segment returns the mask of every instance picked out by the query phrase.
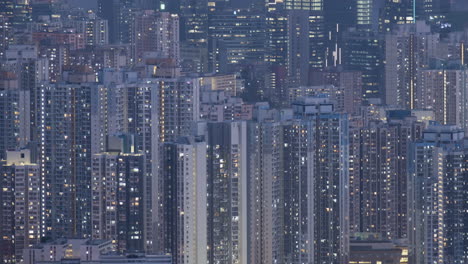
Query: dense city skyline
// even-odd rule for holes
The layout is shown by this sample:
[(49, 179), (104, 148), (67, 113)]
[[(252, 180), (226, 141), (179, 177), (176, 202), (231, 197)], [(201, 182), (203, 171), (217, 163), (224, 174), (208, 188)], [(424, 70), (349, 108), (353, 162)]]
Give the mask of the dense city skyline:
[(468, 264), (468, 2), (464, 0), (53, 0), (0, 0), (0, 205), (0, 264), (114, 263), (213, 264)]

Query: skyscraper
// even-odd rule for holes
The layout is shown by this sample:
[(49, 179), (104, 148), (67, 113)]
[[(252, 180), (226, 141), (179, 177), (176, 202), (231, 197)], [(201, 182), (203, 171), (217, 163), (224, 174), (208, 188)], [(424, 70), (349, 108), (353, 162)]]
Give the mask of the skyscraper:
[(323, 2), (326, 37), (326, 55), (325, 66), (330, 67), (337, 66), (342, 64), (343, 48), (343, 33), (356, 25), (356, 9), (357, 1), (351, 0), (328, 0)]
[(362, 72), (358, 71), (349, 71), (345, 70), (341, 67), (337, 67), (335, 68), (331, 68), (320, 71), (311, 72), (309, 79), (309, 83), (314, 86), (323, 85), (332, 85), (337, 88), (341, 88), (343, 91), (344, 102), (343, 103), (343, 109), (340, 110), (350, 114), (357, 114), (359, 113), (363, 98), (362, 99), (363, 85), (363, 79)]
[(304, 10), (314, 10), (316, 11), (321, 9), (323, 4), (323, 0), (286, 0), (285, 3), (287, 9)]
[(249, 206), (249, 228), (248, 232), (249, 238), (249, 263), (282, 263), (284, 260), (283, 248), (284, 250), (283, 235), (283, 210), (284, 210), (282, 190), (283, 185), (281, 153), (283, 148), (282, 139), (282, 127), (281, 122), (266, 118), (263, 120), (259, 118), (254, 122), (248, 122), (248, 139), (249, 171), (248, 184)]
[(372, 32), (351, 30), (348, 30), (343, 36), (344, 47), (343, 48), (342, 62), (343, 66), (346, 70), (358, 71), (362, 72), (362, 84), (363, 88), (362, 95), (363, 99), (372, 98), (383, 98), (385, 92), (382, 86), (383, 86), (384, 64), (383, 47), (384, 42), (382, 37)]
[(241, 264), (248, 263), (248, 250), (249, 246), (247, 242), (248, 232), (247, 216), (248, 212), (247, 201), (248, 197), (247, 190), (247, 174), (248, 170), (247, 157), (247, 126), (246, 122), (221, 122), (219, 123), (208, 123), (203, 130), (208, 137), (207, 158), (207, 163), (208, 167), (207, 178), (208, 182), (207, 186), (208, 222), (207, 228), (208, 238), (208, 263), (237, 263)]
[(282, 102), (281, 98), (284, 98), (287, 94), (288, 56), (288, 17), (283, 2), (270, 2), (266, 4), (266, 18), (265, 33), (266, 37), (265, 46), (265, 61), (267, 64), (267, 73), (265, 76), (265, 81), (266, 85), (265, 89), (257, 92), (264, 98), (268, 98), (271, 103), (275, 105), (280, 105)]
[(16, 256), (15, 252), (14, 229), (15, 224), (14, 217), (14, 173), (14, 167), (10, 172), (6, 166), (6, 162), (3, 160), (0, 164), (1, 165), (0, 176), (2, 187), (0, 194), (0, 200), (2, 203), (3, 207), (0, 214), (2, 221), (0, 226), (0, 230), (2, 234), (2, 237), (0, 241), (0, 260), (3, 262), (11, 262), (15, 261)]
[(135, 149), (144, 155), (144, 182), (145, 194), (144, 198), (145, 228), (145, 241), (148, 252), (164, 252), (164, 241), (156, 238), (163, 236), (164, 220), (163, 201), (164, 197), (161, 165), (161, 148), (163, 143), (176, 141), (180, 136), (187, 135), (192, 131), (194, 123), (199, 120), (200, 78), (178, 77), (180, 78), (150, 78), (139, 81), (131, 78), (124, 83), (116, 86), (116, 101), (118, 110), (116, 114), (117, 126), (116, 131), (127, 133), (135, 135)]
[[(9, 103), (16, 102), (20, 104), (17, 106), (24, 107), (24, 111), (18, 111), (22, 116), (22, 122), (30, 122), (29, 131), (23, 130), (22, 133), (23, 147), (25, 142), (29, 140), (38, 142), (39, 98), (39, 94), (37, 86), (42, 82), (47, 82), (49, 79), (49, 59), (45, 58), (40, 58), (38, 55), (38, 48), (34, 45), (10, 45), (5, 54), (5, 58), (9, 61), (2, 66), (9, 72), (4, 75), (5, 81), (9, 79), (12, 84), (12, 79), (16, 78), (16, 88), (10, 87), (4, 87), (5, 90), (11, 90), (7, 93), (15, 93), (22, 94), (23, 102), (14, 100)], [(12, 78), (12, 74), (17, 77)]]
[(309, 18), (309, 63), (311, 68), (320, 68), (324, 66), (326, 57), (325, 50), (326, 33), (324, 13), (324, 5), (323, 0), (285, 0), (285, 8), (288, 10), (303, 10), (308, 12)]
[(435, 116), (434, 120), (442, 124), (449, 125), (456, 125), (467, 131), (468, 110), (466, 105), (468, 88), (467, 80), (468, 72), (466, 69), (429, 69), (425, 70), (421, 69), (418, 73), (418, 89), (416, 95), (416, 106), (421, 109), (429, 109), (434, 111)]
[[(22, 248), (29, 247), (30, 261), (70, 262), (82, 246), (86, 259), (102, 246), (103, 251), (114, 247), (130, 261), (151, 261), (142, 254), (164, 254), (176, 264), (339, 264), (366, 261), (429, 264), (468, 264), (468, 137), (468, 24), (464, 16), (468, 0), (0, 0), (0, 205), (0, 257), (9, 264), (20, 261)], [(37, 164), (20, 157), (30, 149)], [(9, 161), (13, 152), (19, 155), (14, 164)]]
[(89, 237), (91, 233), (91, 195), (90, 191), (91, 175), (91, 90), (94, 84), (88, 83), (80, 84), (49, 84), (40, 86), (40, 148), (41, 184), (43, 197), (41, 212), (41, 231), (46, 237), (57, 238), (72, 236), (77, 237)]
[(289, 88), (307, 84), (308, 80), (308, 73), (309, 69), (319, 69), (326, 65), (327, 54), (326, 49), (325, 26), (323, 4), (321, 0), (309, 0), (305, 1), (275, 1), (267, 3), (267, 21), (266, 26), (267, 46), (265, 56), (265, 60), (268, 64), (268, 73), (265, 78), (267, 86), (263, 92), (265, 97), (269, 99), (274, 105), (278, 105), (287, 106), (283, 98), (287, 96)]
[(413, 7), (413, 0), (400, 0), (396, 1), (390, 0), (386, 0), (383, 9), (380, 20), (379, 31), (385, 33), (390, 32), (399, 25), (404, 24), (414, 23), (416, 18), (414, 18)]
[(163, 172), (164, 212), (164, 244), (164, 252), (170, 253), (173, 257), (173, 263), (185, 263), (189, 264), (208, 263), (207, 253), (208, 251), (207, 244), (208, 233), (207, 226), (207, 147), (206, 143), (202, 137), (181, 137), (174, 142), (168, 142), (164, 144), (163, 149), (164, 157), (162, 163)]
[(185, 135), (190, 135), (195, 123), (200, 120), (200, 86), (201, 78), (179, 77), (180, 78), (154, 79), (154, 81), (158, 86), (159, 97), (160, 99), (158, 106), (159, 120), (159, 133), (161, 142), (173, 142), (179, 137)]
[(145, 249), (149, 252), (154, 252), (159, 250), (159, 240), (155, 240), (155, 237), (162, 228), (161, 224), (160, 213), (157, 209), (161, 198), (158, 194), (158, 189), (159, 135), (158, 121), (159, 117), (158, 113), (159, 97), (157, 85), (151, 82), (138, 81), (127, 80), (127, 82), (116, 86), (116, 113), (117, 127), (115, 131), (134, 135), (135, 139), (135, 152), (143, 155), (143, 199), (144, 227), (143, 236)]
[(16, 28), (20, 28), (25, 27), (27, 22), (31, 21), (31, 16), (32, 10), (28, 0), (2, 0), (0, 3), (0, 16), (7, 17), (12, 26)]
[(208, 0), (181, 0), (180, 14), (181, 16), (181, 40), (192, 44), (204, 46), (208, 43)]
[(98, 0), (98, 13), (99, 17), (106, 19), (108, 21), (109, 31), (109, 42), (115, 44), (130, 43), (132, 31), (131, 28), (133, 24), (133, 18), (132, 14), (133, 2), (132, 0)]
[(417, 108), (416, 98), (419, 90), (425, 88), (419, 86), (418, 79), (418, 71), (429, 67), (429, 58), (434, 57), (439, 39), (439, 34), (431, 33), (430, 28), (421, 21), (416, 24), (402, 25), (391, 34), (386, 35), (385, 42), (385, 56), (386, 60), (385, 69), (385, 98), (387, 104), (399, 106), (408, 109), (413, 109)]
[(109, 137), (108, 151), (94, 154), (92, 158), (92, 211), (91, 215), (92, 221), (92, 239), (99, 239), (112, 240), (116, 244), (118, 252), (145, 252), (145, 242), (144, 195), (146, 195), (144, 188), (144, 156), (140, 153), (134, 153), (134, 147), (131, 135), (123, 135), (116, 137)]
[(20, 263), (23, 259), (23, 249), (30, 247), (39, 242), (42, 235), (40, 227), (41, 217), (41, 196), (40, 173), (39, 165), (34, 161), (34, 157), (29, 149), (25, 149), (18, 151), (8, 151), (6, 159), (0, 163), (0, 181), (2, 185), (0, 192), (0, 202), (2, 203), (0, 232), (2, 236), (0, 240), (0, 260), (4, 263)]
[(356, 27), (358, 31), (367, 32), (374, 32), (374, 33), (378, 32), (379, 26), (380, 11), (384, 6), (385, 0), (357, 0), (356, 3)]
[(455, 126), (447, 126), (432, 124), (424, 133), (422, 139), (412, 144), (410, 149), (408, 194), (410, 199), (415, 202), (409, 204), (410, 219), (409, 232), (410, 243), (413, 249), (412, 255), (414, 263), (429, 263), (438, 262), (463, 263), (466, 259), (465, 251), (467, 244), (467, 238), (464, 229), (466, 225), (466, 204), (463, 199), (466, 195), (466, 179), (465, 170), (466, 154), (463, 137), (465, 131)]
[[(388, 112), (389, 117), (386, 122), (374, 120), (359, 129), (356, 135), (359, 139), (351, 148), (356, 144), (359, 149), (357, 171), (352, 171), (357, 176), (351, 187), (353, 194), (350, 214), (353, 220), (351, 224), (354, 232), (378, 233), (380, 238), (390, 240), (408, 238), (408, 208), (407, 185), (408, 147), (411, 142), (419, 139), (422, 131), (423, 124), (417, 122), (416, 118), (409, 116), (409, 112), (399, 111)], [(357, 204), (355, 198), (359, 200)]]
[(287, 54), (288, 76), (288, 80), (287, 85), (290, 87), (294, 87), (307, 85), (308, 81), (309, 64), (306, 58), (308, 57), (311, 51), (309, 45), (308, 45), (310, 33), (309, 14), (307, 11), (301, 10), (289, 10), (287, 19), (288, 25), (287, 31), (288, 33), (288, 47)]
[[(30, 123), (29, 114), (30, 110), (29, 105), (30, 100), (29, 91), (22, 91), (14, 87), (9, 87), (13, 89), (0, 90), (0, 113), (4, 113), (0, 117), (0, 129), (1, 133), (0, 140), (0, 159), (6, 159), (6, 150), (14, 150), (22, 146), (23, 148), (30, 139)], [(7, 82), (9, 80), (3, 80), (3, 82)], [(13, 82), (17, 81), (15, 78)]]
[[(180, 20), (180, 38), (182, 50), (185, 51), (185, 55), (183, 59), (185, 65), (189, 68), (196, 68), (195, 72), (203, 73), (208, 71), (208, 0), (180, 0), (180, 10), (179, 14)], [(186, 55), (190, 54), (190, 56)]]
[(169, 58), (175, 60), (176, 63), (180, 63), (179, 22), (179, 17), (166, 12), (155, 12), (151, 10), (146, 10), (137, 13), (134, 25), (135, 38), (132, 40), (132, 44), (135, 45), (134, 58), (135, 62), (141, 62), (143, 59), (146, 52), (157, 52), (159, 56)]
[(452, 3), (451, 1), (437, 0), (415, 0), (416, 2), (415, 4), (417, 17), (418, 19), (425, 20), (430, 23), (433, 24), (439, 23), (445, 21), (450, 11)]
[(109, 34), (108, 21), (98, 17), (96, 13), (89, 13), (77, 20), (72, 21), (73, 27), (76, 27), (77, 32), (85, 34), (85, 39), (86, 45), (91, 46), (100, 46), (109, 44)]
[(209, 16), (209, 48), (210, 70), (219, 73), (230, 73), (237, 72), (250, 65), (257, 67), (264, 62), (264, 48), (265, 18), (263, 14), (257, 12), (246, 10), (224, 10), (211, 12)]
[(349, 208), (348, 169), (348, 129), (347, 116), (333, 112), (333, 105), (325, 98), (308, 98), (292, 104), (295, 119), (284, 125), (283, 131), (284, 137), (283, 163), (284, 169), (284, 243), (284, 255), (286, 263), (342, 263), (347, 261), (349, 246), (349, 224), (347, 216)]

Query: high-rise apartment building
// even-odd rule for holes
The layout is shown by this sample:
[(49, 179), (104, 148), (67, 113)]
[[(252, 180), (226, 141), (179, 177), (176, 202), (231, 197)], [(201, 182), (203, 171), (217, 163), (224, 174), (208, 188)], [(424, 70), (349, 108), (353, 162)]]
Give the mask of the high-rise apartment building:
[(424, 125), (417, 122), (415, 117), (410, 117), (408, 112), (400, 111), (393, 112), (394, 117), (389, 117), (386, 122), (374, 120), (359, 128), (353, 128), (350, 133), (352, 139), (350, 149), (358, 149), (358, 153), (355, 153), (353, 162), (358, 163), (358, 166), (352, 166), (353, 171), (349, 172), (355, 176), (350, 184), (351, 194), (350, 214), (351, 222), (351, 230), (355, 233), (359, 232), (379, 234), (380, 238), (391, 240), (408, 238), (408, 205), (407, 187), (408, 146), (413, 141), (419, 139)]
[[(23, 91), (16, 88), (18, 87), (9, 87), (13, 89), (0, 90), (0, 114), (0, 131), (2, 131), (0, 135), (0, 159), (6, 159), (6, 151), (10, 150), (14, 150), (20, 147), (24, 147), (30, 139), (30, 107), (30, 95), (29, 91)], [(9, 80), (5, 80), (7, 77), (0, 81), (4, 84), (7, 82), (11, 84), (13, 83), (17, 84), (17, 79)]]
[(165, 12), (155, 12), (151, 10), (147, 10), (136, 13), (134, 27), (135, 25), (134, 34), (132, 41), (135, 46), (134, 49), (134, 58), (137, 63), (142, 61), (146, 52), (157, 52), (159, 56), (169, 58), (176, 61), (176, 63), (180, 63), (180, 52), (179, 29), (179, 16)]
[(408, 109), (413, 109), (417, 108), (416, 98), (419, 90), (425, 88), (418, 83), (418, 71), (429, 67), (429, 58), (434, 57), (439, 39), (439, 34), (431, 33), (429, 26), (427, 26), (421, 21), (415, 24), (402, 25), (391, 34), (386, 35), (385, 40), (385, 100), (386, 104), (393, 105)]
[(159, 98), (157, 85), (150, 82), (136, 82), (130, 81), (116, 86), (116, 117), (116, 132), (121, 132), (134, 135), (135, 139), (135, 152), (143, 154), (143, 171), (144, 175), (143, 182), (143, 192), (144, 232), (145, 247), (149, 252), (153, 252), (158, 249), (157, 241), (154, 240), (154, 235), (160, 226), (159, 224), (157, 206), (160, 202), (160, 198), (157, 194), (158, 184), (158, 157), (159, 151), (158, 116), (158, 100)]
[(116, 247), (119, 252), (145, 252), (145, 230), (144, 207), (146, 191), (144, 191), (144, 156), (140, 153), (134, 153), (135, 149), (132, 141), (133, 137), (129, 135), (122, 135), (115, 137), (108, 137), (109, 142), (107, 151), (98, 154), (94, 154), (92, 158), (92, 178), (91, 182), (92, 196), (92, 209), (91, 213), (92, 225), (92, 239), (110, 240), (117, 245)]
[(85, 42), (87, 46), (98, 46), (105, 45), (109, 44), (109, 29), (108, 25), (109, 21), (98, 17), (96, 13), (89, 13), (71, 22), (76, 31), (85, 35)]
[(39, 56), (48, 58), (48, 67), (47, 65), (48, 73), (48, 82), (54, 83), (62, 81), (61, 80), (64, 67), (68, 64), (70, 54), (70, 50), (68, 46), (64, 45), (60, 45), (51, 43), (46, 45), (41, 45), (38, 52)]
[(466, 102), (466, 98), (468, 90), (468, 86), (467, 82), (468, 72), (466, 69), (428, 69), (418, 71), (418, 87), (415, 100), (417, 108), (422, 109), (429, 109), (435, 112), (434, 121), (447, 125), (456, 125), (462, 128), (466, 131), (467, 127), (468, 113)]
[(362, 72), (356, 71), (350, 71), (344, 70), (340, 67), (332, 68), (321, 71), (312, 71), (309, 77), (310, 81), (309, 83), (314, 86), (323, 85), (332, 85), (337, 88), (340, 88), (343, 92), (343, 106), (341, 110), (347, 113), (355, 115), (359, 113), (363, 98), (362, 99), (363, 85), (363, 76)]
[(43, 200), (41, 206), (41, 233), (45, 236), (53, 238), (70, 237), (89, 237), (91, 233), (91, 221), (90, 217), (91, 201), (91, 110), (91, 91), (94, 84), (90, 83), (80, 84), (45, 84), (40, 86), (40, 124), (39, 161), (41, 168), (41, 183)]
[(422, 139), (412, 144), (410, 148), (408, 194), (408, 198), (414, 202), (408, 204), (410, 214), (409, 239), (412, 250), (410, 254), (412, 263), (433, 263), (437, 262), (462, 263), (466, 260), (467, 239), (464, 229), (466, 225), (466, 204), (463, 199), (466, 195), (466, 152), (464, 144), (464, 131), (456, 126), (448, 126), (433, 124), (424, 131)]
[(163, 252), (163, 241), (157, 238), (163, 236), (164, 221), (162, 208), (164, 196), (162, 191), (163, 186), (162, 171), (160, 171), (161, 144), (167, 142), (174, 142), (181, 136), (188, 135), (192, 131), (194, 122), (198, 121), (200, 117), (200, 78), (179, 77), (179, 78), (156, 78), (140, 80), (130, 78), (124, 83), (116, 86), (116, 120), (115, 131), (129, 133), (135, 135), (135, 149), (144, 155), (144, 168), (145, 178), (144, 182), (145, 194), (145, 235), (147, 250)]
[(284, 202), (284, 257), (286, 263), (342, 263), (347, 261), (349, 246), (349, 229), (348, 212), (349, 208), (348, 149), (348, 121), (347, 116), (333, 111), (333, 105), (326, 98), (307, 98), (293, 103), (294, 119), (283, 126), (283, 141), (284, 147), (283, 154), (284, 178), (283, 182)]
[(39, 165), (34, 161), (34, 157), (29, 149), (24, 149), (17, 151), (8, 151), (5, 160), (0, 162), (0, 180), (2, 187), (0, 191), (0, 201), (2, 205), (2, 209), (0, 212), (1, 225), (0, 223), (0, 232), (2, 236), (0, 239), (0, 260), (4, 263), (20, 263), (23, 259), (23, 250), (39, 242), (42, 236), (41, 227), (41, 181)]
[[(25, 111), (19, 111), (26, 119), (22, 119), (26, 122), (30, 122), (30, 127), (29, 131), (24, 131), (23, 139), (26, 140), (38, 141), (39, 99), (39, 94), (37, 86), (42, 82), (47, 82), (49, 79), (49, 71), (50, 71), (48, 58), (40, 58), (38, 55), (38, 48), (34, 45), (11, 45), (5, 52), (6, 63), (3, 66), (5, 70), (13, 73), (16, 77), (17, 87), (13, 89), (12, 87), (3, 89), (10, 90), (17, 90), (17, 92), (9, 92), (23, 94), (23, 104), (29, 104), (29, 106), (23, 105)], [(8, 73), (5, 79), (9, 79)], [(29, 98), (24, 97), (26, 94)], [(16, 102), (13, 100), (9, 102)]]
[(163, 173), (164, 213), (164, 252), (170, 253), (173, 258), (173, 263), (181, 263), (190, 264), (207, 263), (208, 260), (207, 255), (208, 250), (207, 243), (208, 235), (207, 222), (208, 218), (207, 211), (207, 147), (206, 143), (202, 137), (181, 137), (174, 142), (166, 142), (163, 147), (162, 169)]
[(335, 107), (334, 109), (338, 112), (344, 112), (345, 91), (340, 87), (336, 87), (332, 85), (320, 85), (318, 86), (303, 86), (295, 88), (289, 88), (289, 97), (287, 102), (292, 103), (296, 101), (305, 97), (327, 96), (333, 102)]
[(91, 149), (91, 153), (92, 155), (107, 151), (108, 144), (107, 135), (113, 135), (119, 132), (117, 129), (117, 108), (116, 91), (112, 89), (112, 85), (103, 83), (105, 84), (97, 84), (91, 91), (91, 142), (92, 140)]
[(208, 235), (208, 263), (248, 263), (248, 224), (247, 219), (248, 211), (247, 172), (248, 174), (247, 151), (247, 126), (246, 122), (241, 121), (239, 122), (231, 122), (209, 123), (202, 130), (203, 134), (207, 135), (207, 164), (208, 168), (207, 177), (207, 193), (208, 215), (207, 233)]
[(202, 120), (214, 122), (218, 122), (232, 120), (232, 121), (241, 120), (249, 120), (252, 118), (253, 106), (254, 105), (245, 103), (241, 98), (235, 98), (227, 96), (224, 91), (203, 91), (200, 106), (200, 116)]
[(173, 14), (166, 12), (161, 12), (158, 17), (156, 27), (157, 25), (157, 51), (161, 53), (162, 55), (167, 57), (176, 61), (177, 65), (180, 63), (180, 35), (179, 30), (180, 26), (179, 15)]
[(160, 101), (158, 107), (160, 121), (159, 124), (159, 133), (161, 142), (173, 142), (179, 137), (185, 135), (189, 135), (193, 128), (194, 122), (199, 121), (200, 117), (200, 89), (201, 79), (199, 78), (182, 77), (178, 78), (160, 79), (155, 79), (156, 84), (157, 82)]
[(281, 122), (266, 118), (257, 118), (256, 121), (248, 123), (248, 137), (249, 173), (248, 184), (249, 206), (249, 227), (248, 231), (249, 237), (249, 263), (281, 263), (284, 261), (283, 252), (284, 247), (283, 238), (283, 211), (284, 209), (282, 192), (283, 182), (283, 177), (281, 156), (283, 148), (282, 139), (282, 127)]

